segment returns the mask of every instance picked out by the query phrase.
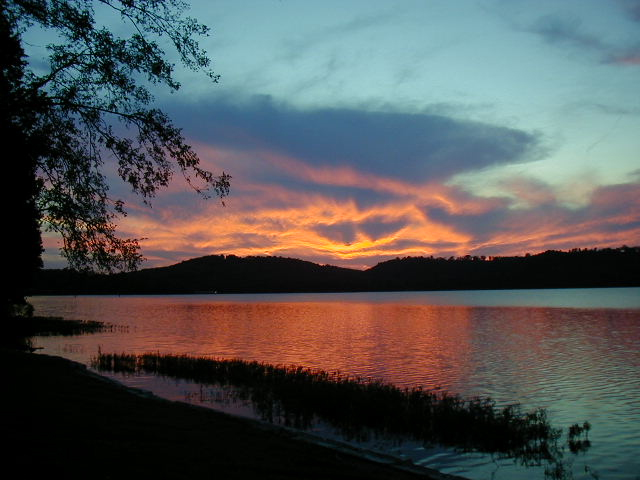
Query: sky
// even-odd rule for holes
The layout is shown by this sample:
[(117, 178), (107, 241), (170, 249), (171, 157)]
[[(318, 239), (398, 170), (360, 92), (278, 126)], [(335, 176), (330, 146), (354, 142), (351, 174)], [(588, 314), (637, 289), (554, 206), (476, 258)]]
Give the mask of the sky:
[[(198, 198), (176, 174), (174, 182), (147, 206), (114, 180), (112, 191), (128, 200), (128, 216), (118, 223), (123, 236), (147, 238), (141, 243), (146, 267), (170, 265), (186, 259), (214, 254), (283, 256), (354, 268), (366, 268), (388, 259), (407, 256), (518, 255), (554, 249), (610, 247), (640, 244), (640, 0), (426, 0), (414, 1), (192, 0), (189, 14), (213, 29), (203, 43), (221, 80), (214, 85), (201, 74), (179, 70), (182, 88), (175, 94), (158, 93), (155, 104), (171, 116), (209, 170), (231, 174), (231, 195), (223, 202)], [(45, 234), (45, 267), (62, 267), (57, 237)]]

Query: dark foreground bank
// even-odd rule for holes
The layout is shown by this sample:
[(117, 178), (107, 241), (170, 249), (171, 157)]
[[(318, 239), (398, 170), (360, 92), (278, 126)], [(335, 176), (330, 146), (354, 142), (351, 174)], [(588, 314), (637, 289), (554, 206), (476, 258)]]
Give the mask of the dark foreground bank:
[(381, 479), (453, 478), (432, 472), (414, 473), (301, 440), (289, 432), (202, 408), (142, 395), (89, 372), (82, 366), (62, 358), (0, 349), (0, 370), (4, 383), (1, 405), (0, 428), (9, 445), (1, 450), (3, 469), (10, 472), (15, 465), (23, 478), (105, 478), (202, 479), (206, 478), (237, 479), (245, 478), (276, 479)]

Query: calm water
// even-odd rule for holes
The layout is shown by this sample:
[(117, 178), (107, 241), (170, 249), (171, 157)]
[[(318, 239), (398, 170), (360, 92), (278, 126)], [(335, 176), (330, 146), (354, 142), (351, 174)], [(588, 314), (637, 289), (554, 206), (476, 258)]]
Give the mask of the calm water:
[[(382, 379), (398, 385), (440, 388), (466, 396), (490, 396), (500, 404), (519, 402), (527, 409), (548, 408), (553, 426), (562, 427), (587, 420), (593, 425), (589, 436), (594, 446), (585, 454), (574, 459), (574, 478), (593, 478), (584, 471), (586, 464), (603, 479), (640, 479), (640, 288), (499, 291), (249, 295), (33, 297), (37, 315), (56, 315), (75, 319), (98, 320), (129, 327), (128, 331), (65, 338), (57, 337), (37, 339), (44, 351), (87, 363), (99, 351), (137, 353), (152, 351), (255, 360), (277, 364), (292, 364)], [(543, 478), (541, 471), (528, 470), (479, 455), (460, 455), (441, 450), (426, 450), (409, 444), (398, 448), (379, 443), (368, 446), (378, 449), (394, 449), (395, 454), (407, 456), (430, 467), (475, 479)], [(251, 406), (215, 404), (220, 393), (181, 382), (163, 381), (144, 376), (120, 379), (129, 384), (153, 390), (170, 398), (204, 403), (239, 414), (252, 415)]]

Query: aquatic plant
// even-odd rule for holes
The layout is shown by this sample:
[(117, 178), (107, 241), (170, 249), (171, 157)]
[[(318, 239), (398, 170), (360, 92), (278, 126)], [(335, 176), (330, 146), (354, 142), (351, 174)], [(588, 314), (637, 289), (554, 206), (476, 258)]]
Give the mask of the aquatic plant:
[[(274, 365), (252, 361), (149, 353), (139, 355), (123, 354), (108, 354), (100, 352), (92, 361), (94, 368), (103, 371), (130, 373), (144, 372), (206, 384), (233, 386), (239, 398), (249, 399), (264, 420), (277, 421), (299, 428), (308, 428), (316, 417), (332, 425), (347, 438), (365, 438), (369, 434), (398, 438), (411, 438), (429, 445), (436, 444), (455, 448), (461, 451), (477, 451), (514, 459), (527, 466), (547, 464), (546, 473), (550, 478), (566, 478), (569, 474), (562, 460), (566, 449), (560, 443), (562, 430), (551, 426), (544, 408), (524, 413), (518, 404), (499, 408), (493, 400), (479, 397), (468, 399), (442, 391), (425, 390), (421, 387), (402, 388), (374, 379), (348, 376), (340, 373), (293, 366)], [(582, 437), (591, 427), (586, 423), (581, 426), (577, 424), (569, 428), (568, 443), (571, 453), (585, 450), (590, 443)]]
[(28, 337), (37, 336), (53, 336), (57, 335), (66, 336), (95, 333), (109, 331), (120, 331), (128, 328), (113, 325), (98, 321), (82, 320), (71, 320), (58, 317), (43, 317), (35, 316), (30, 318), (23, 318), (12, 321), (9, 327)]
[(96, 333), (110, 331), (125, 331), (129, 328), (125, 326), (117, 326), (97, 321), (75, 320), (69, 320), (57, 317), (45, 317), (35, 316), (33, 317), (26, 317), (6, 319), (3, 329), (3, 334), (0, 346), (15, 348), (22, 350), (34, 351), (40, 348), (33, 345), (33, 337), (40, 336), (67, 336)]

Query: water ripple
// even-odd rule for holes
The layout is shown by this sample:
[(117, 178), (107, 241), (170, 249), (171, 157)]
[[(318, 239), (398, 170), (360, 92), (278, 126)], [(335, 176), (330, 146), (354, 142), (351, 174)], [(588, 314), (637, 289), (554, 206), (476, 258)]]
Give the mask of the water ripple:
[[(129, 325), (129, 333), (108, 333), (62, 340), (52, 337), (38, 340), (47, 351), (84, 362), (100, 348), (104, 351), (138, 353), (155, 351), (262, 361), (277, 364), (294, 364), (357, 376), (378, 378), (402, 386), (440, 387), (463, 396), (491, 396), (501, 405), (520, 403), (527, 409), (548, 408), (553, 423), (563, 427), (587, 420), (592, 423), (592, 449), (576, 463), (576, 478), (585, 478), (585, 463), (608, 480), (635, 480), (640, 466), (640, 309), (626, 308), (560, 308), (544, 306), (461, 306), (425, 304), (425, 295), (404, 293), (402, 302), (383, 301), (386, 297), (340, 296), (340, 302), (316, 294), (312, 301), (294, 300), (283, 301), (247, 300), (242, 302), (188, 297), (122, 297), (34, 298), (36, 313)], [(445, 471), (474, 478), (528, 478), (530, 473), (483, 456), (466, 456), (444, 451), (421, 451), (415, 459)]]

